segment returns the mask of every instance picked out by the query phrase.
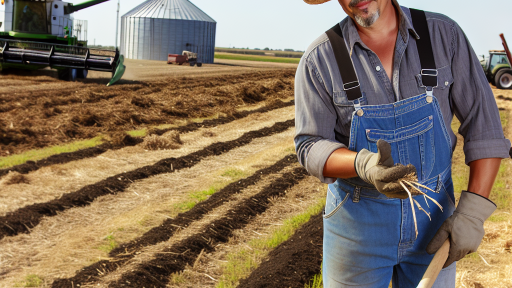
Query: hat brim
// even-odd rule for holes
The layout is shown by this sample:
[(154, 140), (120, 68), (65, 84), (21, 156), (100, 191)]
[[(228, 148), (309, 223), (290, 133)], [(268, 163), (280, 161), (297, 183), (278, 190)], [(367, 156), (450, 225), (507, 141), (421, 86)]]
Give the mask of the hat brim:
[(331, 0), (304, 0), (305, 3), (313, 5), (321, 4), (327, 2)]

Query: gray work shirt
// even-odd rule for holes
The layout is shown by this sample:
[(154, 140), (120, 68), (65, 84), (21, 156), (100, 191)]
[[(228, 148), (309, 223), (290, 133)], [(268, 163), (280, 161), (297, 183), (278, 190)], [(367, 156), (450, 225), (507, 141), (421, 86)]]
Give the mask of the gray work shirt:
[[(427, 19), (436, 65), (438, 69), (438, 85), (433, 92), (440, 105), (445, 124), (448, 129), (454, 150), (457, 139), (450, 126), (454, 113), (460, 121), (461, 125), (458, 132), (464, 137), (465, 164), (478, 159), (489, 158), (509, 158), (510, 141), (504, 137), (498, 109), (492, 91), (477, 57), (460, 27), (451, 19), (441, 14), (426, 12)], [(326, 34), (322, 34), (310, 46), (304, 54), (299, 64), (295, 81), (296, 132), (295, 141), (296, 151), (300, 162), (309, 172), (325, 183), (333, 183), (336, 179), (323, 176), (323, 168), (327, 159), (333, 151), (347, 146), (350, 135), (350, 127), (354, 105), (347, 98), (333, 51)], [(399, 31), (396, 41), (391, 83), (378, 56), (362, 42), (352, 19), (348, 16), (340, 23), (344, 37), (360, 82), (361, 90), (367, 101), (367, 105), (387, 104), (425, 93), (420, 76), (421, 67), (415, 40), (419, 38), (412, 25), (409, 8), (399, 7)]]

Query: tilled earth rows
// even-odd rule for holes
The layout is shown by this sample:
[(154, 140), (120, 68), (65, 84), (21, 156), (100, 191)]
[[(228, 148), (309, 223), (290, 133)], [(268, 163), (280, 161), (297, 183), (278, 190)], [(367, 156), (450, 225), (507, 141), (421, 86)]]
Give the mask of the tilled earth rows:
[(231, 115), (238, 106), (259, 102), (271, 98), (276, 100), (293, 97), (293, 87), (294, 69), (264, 71), (196, 78), (186, 77), (162, 79), (153, 81), (135, 82), (109, 87), (94, 83), (62, 83), (50, 78), (35, 79), (36, 83), (27, 83), (0, 88), (0, 156), (22, 152), (30, 149), (65, 143), (77, 139), (87, 139), (99, 135), (109, 135), (116, 139), (115, 135), (126, 131), (166, 124), (172, 124), (181, 119), (213, 116), (219, 113)]
[[(233, 75), (229, 77), (206, 77), (201, 80), (184, 78), (179, 81), (160, 81), (125, 84), (109, 90), (94, 84), (80, 83), (77, 92), (69, 93), (67, 83), (60, 90), (51, 85), (46, 89), (31, 89), (17, 97), (0, 90), (1, 132), (5, 141), (1, 143), (4, 154), (95, 136), (169, 123), (183, 118), (212, 116), (220, 111), (220, 118), (163, 129), (152, 129), (150, 133), (167, 137), (178, 131), (181, 143), (177, 149), (148, 151), (142, 139), (125, 137), (120, 141), (78, 152), (62, 155), (0, 171), (0, 194), (4, 199), (0, 215), (0, 287), (25, 285), (29, 275), (36, 275), (41, 287), (166, 287), (171, 284), (172, 275), (183, 273), (192, 266), (213, 265), (206, 259), (221, 252), (247, 228), (266, 233), (256, 227), (261, 220), (277, 222), (285, 220), (276, 216), (279, 205), (291, 206), (287, 215), (292, 216), (323, 197), (322, 193), (308, 195), (306, 189), (322, 187), (299, 166), (293, 153), (293, 103), (275, 101), (290, 98), (293, 88), (293, 71), (283, 70)], [(301, 276), (292, 281), (280, 282), (292, 287), (302, 287), (319, 268), (318, 232), (322, 227), (316, 222), (304, 226), (298, 239), (310, 239), (293, 249), (309, 249), (310, 262), (306, 268), (295, 267)], [(266, 100), (265, 106), (254, 110), (240, 110), (241, 105), (254, 104)], [(216, 286), (209, 278), (189, 282), (204, 287)], [(197, 192), (213, 190), (208, 196), (198, 199)], [(192, 200), (197, 202), (193, 208), (179, 208)], [(134, 115), (143, 115), (147, 121), (136, 120)], [(217, 265), (216, 272), (221, 273), (223, 265)], [(301, 193), (296, 192), (299, 186), (304, 186)], [(309, 248), (311, 240), (317, 249)], [(71, 127), (76, 134), (66, 132)]]

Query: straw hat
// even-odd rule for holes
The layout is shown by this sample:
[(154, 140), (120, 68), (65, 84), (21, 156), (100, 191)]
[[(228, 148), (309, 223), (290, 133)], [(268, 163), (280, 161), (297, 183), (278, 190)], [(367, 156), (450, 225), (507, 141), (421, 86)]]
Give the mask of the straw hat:
[(321, 4), (329, 1), (331, 0), (304, 0), (304, 2), (307, 2), (305, 3), (315, 5), (317, 4)]
[[(305, 3), (315, 5), (324, 3), (329, 1), (331, 0), (304, 0)], [(392, 0), (393, 3), (398, 6), (397, 0)]]

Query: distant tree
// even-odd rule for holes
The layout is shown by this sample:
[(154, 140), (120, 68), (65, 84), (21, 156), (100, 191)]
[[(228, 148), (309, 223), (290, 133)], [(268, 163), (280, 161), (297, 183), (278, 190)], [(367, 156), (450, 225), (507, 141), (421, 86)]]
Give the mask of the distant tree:
[(284, 49), (284, 51), (290, 52), (294, 52), (294, 49), (292, 49), (286, 48), (288, 49)]
[(259, 48), (254, 48), (254, 50), (262, 50)]
[(266, 50), (268, 50), (266, 51), (270, 50), (267, 46), (266, 48), (263, 49)]

